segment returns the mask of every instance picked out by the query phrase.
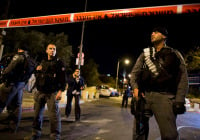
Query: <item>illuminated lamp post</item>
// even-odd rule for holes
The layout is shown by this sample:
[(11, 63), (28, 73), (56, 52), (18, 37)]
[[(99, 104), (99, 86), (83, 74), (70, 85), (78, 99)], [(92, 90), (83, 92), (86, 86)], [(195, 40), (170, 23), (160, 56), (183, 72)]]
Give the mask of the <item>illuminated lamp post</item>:
[[(118, 59), (117, 68), (116, 81), (116, 87), (115, 85), (116, 89), (118, 89), (118, 77), (119, 69), (119, 65), (121, 61), (121, 60)], [(130, 62), (128, 59), (125, 59), (124, 62), (127, 66)]]

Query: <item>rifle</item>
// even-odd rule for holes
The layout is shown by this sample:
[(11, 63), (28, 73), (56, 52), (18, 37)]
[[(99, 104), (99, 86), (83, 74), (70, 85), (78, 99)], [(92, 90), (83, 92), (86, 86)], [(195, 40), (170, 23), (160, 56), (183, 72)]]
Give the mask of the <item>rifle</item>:
[(137, 101), (135, 97), (132, 97), (131, 104), (131, 114), (134, 115), (135, 120), (134, 122), (134, 126), (135, 128), (133, 129), (134, 133), (133, 131), (133, 136), (135, 140), (145, 140), (143, 139), (147, 140), (148, 136), (149, 128), (148, 120), (149, 120), (148, 116), (147, 118), (144, 113), (145, 113), (144, 108), (145, 100), (142, 96), (140, 92), (139, 95), (138, 99)]

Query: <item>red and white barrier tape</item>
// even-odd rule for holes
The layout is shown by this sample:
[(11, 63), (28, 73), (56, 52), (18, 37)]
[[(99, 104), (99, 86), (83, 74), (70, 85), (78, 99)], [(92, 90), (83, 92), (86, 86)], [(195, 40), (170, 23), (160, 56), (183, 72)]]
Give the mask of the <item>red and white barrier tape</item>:
[(79, 22), (95, 20), (100, 20), (108, 18), (119, 18), (128, 17), (143, 16), (172, 14), (193, 13), (195, 13), (200, 12), (200, 3), (196, 4), (192, 4), (172, 5), (163, 6), (147, 7), (136, 8), (124, 9), (109, 10), (99, 11), (84, 12), (76, 13), (63, 14), (33, 17), (15, 19), (1, 20), (0, 21), (0, 28), (8, 28), (18, 27), (39, 26), (48, 25), (59, 24), (63, 24), (68, 23)]

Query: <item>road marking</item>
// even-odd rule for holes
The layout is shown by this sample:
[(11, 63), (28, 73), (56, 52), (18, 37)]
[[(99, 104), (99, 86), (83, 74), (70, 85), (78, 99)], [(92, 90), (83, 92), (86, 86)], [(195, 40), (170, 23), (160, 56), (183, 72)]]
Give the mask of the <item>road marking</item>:
[(198, 128), (200, 127), (188, 126), (181, 126), (177, 127), (178, 132), (180, 129), (188, 127), (193, 128)]
[(98, 131), (98, 135), (99, 134), (109, 133), (110, 131), (111, 130), (101, 129)]
[[(188, 126), (181, 126), (177, 127), (178, 132), (180, 129), (189, 127), (190, 128), (200, 128), (200, 127)], [(159, 138), (156, 138), (156, 140), (161, 140), (161, 137), (157, 137)]]
[(81, 122), (90, 123), (101, 123), (99, 124), (111, 122), (114, 120), (107, 119), (104, 119), (100, 120), (84, 120)]

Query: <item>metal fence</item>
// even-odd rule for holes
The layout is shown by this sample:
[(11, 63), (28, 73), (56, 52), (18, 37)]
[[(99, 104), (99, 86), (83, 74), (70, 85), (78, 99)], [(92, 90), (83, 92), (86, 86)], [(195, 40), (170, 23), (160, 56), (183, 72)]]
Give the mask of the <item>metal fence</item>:
[(188, 81), (189, 79), (189, 85), (199, 85), (200, 87), (200, 74), (189, 74)]

